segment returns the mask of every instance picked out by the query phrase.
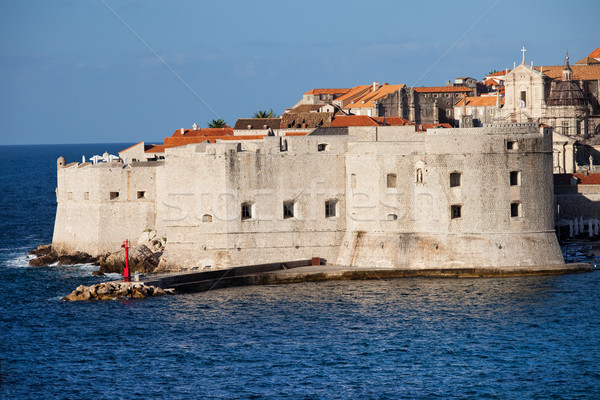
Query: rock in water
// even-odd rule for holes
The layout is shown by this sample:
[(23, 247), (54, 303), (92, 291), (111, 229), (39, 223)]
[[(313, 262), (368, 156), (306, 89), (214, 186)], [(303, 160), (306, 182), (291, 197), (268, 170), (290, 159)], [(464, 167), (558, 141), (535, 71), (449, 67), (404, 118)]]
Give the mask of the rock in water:
[(30, 251), (28, 255), (35, 255), (36, 257), (40, 257), (52, 253), (52, 246), (51, 244), (47, 244), (45, 245), (40, 245), (35, 249)]
[(35, 254), (36, 258), (29, 260), (29, 266), (45, 266), (53, 264), (57, 262), (61, 265), (68, 265), (92, 263), (96, 261), (96, 258), (84, 252), (77, 252), (70, 254), (59, 254), (53, 249), (51, 245), (41, 245), (29, 252), (30, 256)]
[[(135, 272), (146, 273), (152, 273), (158, 264), (159, 260), (156, 254), (145, 245), (138, 245), (133, 247), (129, 251), (129, 266), (131, 275)], [(102, 256), (98, 259), (98, 263), (100, 266), (100, 271), (104, 273), (121, 273), (122, 275), (125, 265), (125, 249), (118, 250), (119, 251)]]
[(83, 264), (96, 262), (97, 259), (86, 253), (78, 251), (72, 254), (67, 254), (58, 256), (59, 265), (66, 265)]
[(34, 255), (37, 257), (29, 260), (28, 265), (38, 267), (51, 265), (58, 261), (58, 256), (52, 248), (51, 243), (46, 245), (40, 245), (35, 249), (30, 251), (28, 255)]
[(162, 296), (166, 294), (174, 294), (174, 290), (170, 289), (164, 290), (158, 287), (151, 286), (147, 286), (142, 283), (122, 282), (107, 282), (90, 286), (79, 286), (70, 294), (61, 299), (65, 301), (101, 301), (127, 297), (136, 298), (144, 298), (152, 296)]
[(58, 261), (58, 257), (54, 254), (44, 254), (46, 255), (39, 256), (33, 259), (29, 260), (29, 265), (31, 266), (38, 267), (47, 266), (53, 264)]

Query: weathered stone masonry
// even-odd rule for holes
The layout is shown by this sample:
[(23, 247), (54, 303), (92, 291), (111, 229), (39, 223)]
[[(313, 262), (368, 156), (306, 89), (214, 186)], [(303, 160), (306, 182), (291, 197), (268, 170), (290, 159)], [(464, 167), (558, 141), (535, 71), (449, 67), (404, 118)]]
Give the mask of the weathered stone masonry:
[(116, 249), (126, 237), (135, 239), (145, 229), (154, 229), (168, 240), (161, 263), (162, 269), (218, 268), (320, 257), (341, 265), (392, 268), (510, 267), (563, 264), (562, 256), (553, 231), (552, 164), (552, 131), (533, 124), (511, 124), (463, 129), (444, 129), (415, 132), (413, 127), (370, 127), (348, 128), (348, 135), (329, 135), (326, 127), (304, 137), (266, 137), (261, 141), (205, 143), (167, 149), (164, 161), (155, 162), (58, 165), (58, 209), (53, 244), (60, 251), (82, 250), (94, 255)]

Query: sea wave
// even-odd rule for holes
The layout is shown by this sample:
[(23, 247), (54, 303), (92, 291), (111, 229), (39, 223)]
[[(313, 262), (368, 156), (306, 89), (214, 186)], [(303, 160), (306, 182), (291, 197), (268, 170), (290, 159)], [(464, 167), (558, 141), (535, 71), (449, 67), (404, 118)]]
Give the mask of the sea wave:
[(13, 254), (6, 255), (9, 256), (4, 260), (2, 260), (2, 264), (7, 267), (14, 268), (20, 268), (29, 267), (29, 260), (33, 258), (33, 257), (27, 254)]

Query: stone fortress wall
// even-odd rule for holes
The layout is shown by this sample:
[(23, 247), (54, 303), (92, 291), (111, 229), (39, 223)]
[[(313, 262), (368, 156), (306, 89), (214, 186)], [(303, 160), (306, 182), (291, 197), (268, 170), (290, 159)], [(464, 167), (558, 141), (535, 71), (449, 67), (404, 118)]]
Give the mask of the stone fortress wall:
[(58, 209), (53, 244), (59, 249), (85, 251), (93, 255), (117, 249), (125, 238), (135, 239), (146, 229), (154, 229), (168, 240), (160, 265), (165, 269), (218, 268), (320, 257), (339, 265), (395, 268), (509, 267), (563, 264), (563, 259), (553, 230), (552, 131), (534, 124), (507, 124), (476, 128), (444, 129), (415, 132), (413, 127), (372, 127), (348, 128), (348, 135), (329, 134), (325, 127), (305, 137), (266, 137), (261, 142), (232, 141), (196, 144), (166, 149), (165, 161), (87, 165), (72, 164), (58, 167)]

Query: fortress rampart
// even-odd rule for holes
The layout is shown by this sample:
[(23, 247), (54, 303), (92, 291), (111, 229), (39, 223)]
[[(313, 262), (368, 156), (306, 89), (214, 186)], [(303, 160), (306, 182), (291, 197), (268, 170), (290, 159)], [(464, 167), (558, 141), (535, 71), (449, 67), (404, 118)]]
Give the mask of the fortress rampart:
[(53, 245), (61, 251), (83, 250), (93, 255), (116, 250), (125, 238), (135, 239), (146, 229), (155, 229), (167, 242), (160, 267), (166, 270), (219, 268), (321, 257), (332, 263), (348, 266), (391, 268), (414, 268), (515, 267), (563, 264), (563, 260), (553, 229), (552, 142), (551, 131), (533, 124), (502, 124), (482, 128), (444, 129), (415, 132), (413, 127), (375, 127), (347, 128), (347, 135), (323, 127), (305, 137), (266, 137), (260, 141), (226, 141), (167, 148), (164, 161), (88, 165), (72, 164), (58, 167), (58, 210)]

